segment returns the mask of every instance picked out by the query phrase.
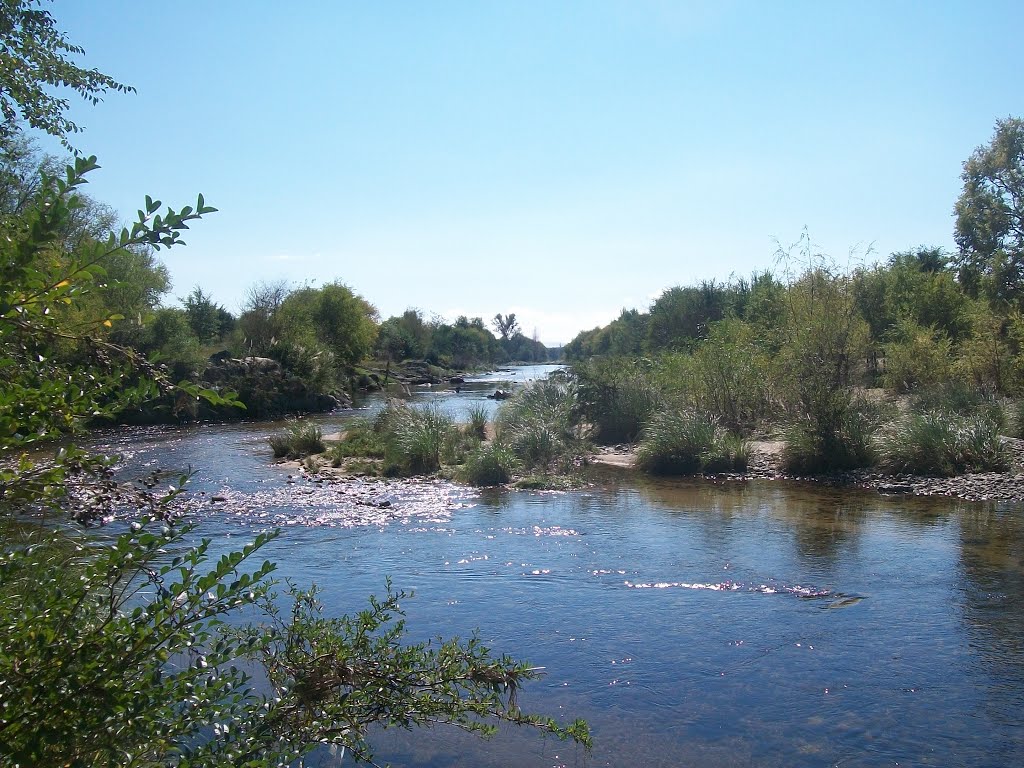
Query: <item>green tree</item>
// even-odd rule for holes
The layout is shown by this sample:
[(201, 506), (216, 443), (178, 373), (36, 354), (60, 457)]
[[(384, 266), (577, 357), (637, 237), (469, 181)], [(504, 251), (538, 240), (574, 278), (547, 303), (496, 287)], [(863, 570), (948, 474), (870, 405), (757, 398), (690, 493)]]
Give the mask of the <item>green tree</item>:
[(0, 5), (0, 105), (4, 120), (2, 134), (7, 137), (18, 130), (19, 120), (60, 139), (68, 146), (67, 137), (82, 130), (66, 115), (71, 103), (61, 93), (61, 89), (69, 89), (88, 102), (96, 104), (107, 91), (133, 92), (134, 88), (124, 85), (97, 70), (82, 69), (73, 59), (85, 52), (81, 47), (69, 41), (66, 35), (58, 29), (53, 15), (43, 8), (43, 0), (1, 0)]
[(497, 313), (492, 320), (492, 326), (500, 334), (502, 341), (508, 341), (520, 331), (519, 323), (514, 312), (504, 316), (500, 313)]
[(961, 280), (972, 291), (982, 293), (991, 299), (1020, 307), (1024, 305), (1024, 120), (1010, 117), (997, 121), (993, 137), (987, 145), (979, 147), (964, 164), (962, 174), (963, 190), (955, 206), (955, 238), (960, 250), (956, 260)]

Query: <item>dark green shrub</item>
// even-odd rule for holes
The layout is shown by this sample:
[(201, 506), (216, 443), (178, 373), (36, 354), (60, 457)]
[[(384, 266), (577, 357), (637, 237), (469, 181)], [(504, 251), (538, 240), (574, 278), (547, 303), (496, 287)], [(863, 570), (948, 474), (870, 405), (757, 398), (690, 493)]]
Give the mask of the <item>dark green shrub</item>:
[(649, 418), (662, 401), (661, 395), (654, 383), (651, 373), (643, 364), (623, 358), (586, 361), (575, 364), (573, 370), (578, 382), (579, 409), (586, 420), (595, 427), (595, 439), (604, 444), (631, 442), (636, 440)]
[(787, 471), (799, 474), (818, 474), (831, 471), (838, 471), (870, 466), (876, 461), (872, 437), (877, 429), (878, 419), (877, 409), (861, 401), (849, 401), (849, 395), (844, 389), (835, 393), (835, 402), (830, 409), (821, 408), (817, 419), (807, 416), (796, 419), (785, 427), (783, 435), (784, 442), (783, 463)]
[(294, 459), (322, 453), (326, 450), (321, 429), (318, 425), (302, 421), (294, 421), (287, 426), (284, 432), (271, 436), (268, 440), (275, 458), (283, 458)]
[(456, 476), (461, 481), (477, 486), (494, 486), (508, 483), (511, 478), (516, 462), (515, 455), (507, 448), (499, 444), (480, 445), (475, 451), (468, 454), (464, 463), (460, 468)]
[(746, 469), (749, 453), (748, 443), (723, 429), (712, 416), (689, 409), (660, 411), (653, 416), (643, 433), (637, 453), (637, 466), (644, 471), (658, 475), (682, 475), (712, 472), (742, 471)]
[(930, 411), (923, 413), (906, 415), (879, 433), (878, 444), (884, 466), (891, 471), (910, 474), (948, 476), (975, 471), (1005, 471), (1010, 466), (1010, 457), (999, 436), (996, 423), (981, 414), (961, 416), (939, 411)]
[(496, 420), (496, 440), (509, 449), (526, 468), (547, 471), (551, 469), (565, 470), (587, 452), (586, 431), (578, 422), (576, 410), (577, 402), (577, 388), (575, 382), (565, 377), (551, 377), (545, 380), (537, 381), (521, 390), (501, 407)]

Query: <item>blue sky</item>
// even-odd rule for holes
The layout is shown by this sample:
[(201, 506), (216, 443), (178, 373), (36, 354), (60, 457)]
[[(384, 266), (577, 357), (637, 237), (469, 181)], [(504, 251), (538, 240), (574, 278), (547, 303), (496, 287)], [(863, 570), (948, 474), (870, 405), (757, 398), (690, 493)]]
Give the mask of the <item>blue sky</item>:
[(75, 105), (72, 116), (87, 129), (74, 143), (104, 167), (93, 175), (90, 192), (131, 219), (147, 193), (179, 208), (200, 192), (221, 211), (195, 226), (186, 248), (165, 253), (177, 297), (199, 284), (234, 312), (248, 287), (258, 280), (343, 281), (379, 308), (382, 319), (414, 306), (445, 317), (516, 312), (525, 331), (552, 345), (614, 318), (624, 306), (645, 309), (665, 287), (773, 268), (777, 244), (795, 242), (805, 226), (819, 248), (844, 264), (853, 257), (870, 261), (922, 243), (952, 248), (952, 215), (962, 162), (991, 136), (996, 118), (1024, 114), (1018, 33), (1024, 26), (1024, 2), (680, 2), (633, 0), (577, 2), (334, 2), (58, 0), (51, 9), (70, 38), (86, 47), (84, 62), (137, 87), (136, 95), (110, 94), (100, 106)]

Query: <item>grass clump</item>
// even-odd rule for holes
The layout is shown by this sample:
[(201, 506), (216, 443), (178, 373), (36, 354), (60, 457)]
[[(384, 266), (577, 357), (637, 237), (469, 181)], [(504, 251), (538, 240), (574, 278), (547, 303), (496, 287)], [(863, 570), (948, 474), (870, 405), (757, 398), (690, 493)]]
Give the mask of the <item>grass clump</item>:
[(593, 425), (595, 430), (595, 439), (603, 444), (632, 443), (637, 439), (645, 425), (662, 401), (661, 393), (655, 385), (649, 372), (636, 362), (623, 359), (611, 360), (593, 360), (574, 365), (574, 372), (579, 383), (578, 388), (579, 407), (587, 421)]
[(637, 452), (637, 467), (649, 473), (659, 475), (682, 475), (746, 470), (749, 456), (749, 446), (744, 440), (721, 427), (716, 419), (707, 414), (690, 409), (668, 409), (656, 413), (644, 431)]
[(516, 456), (506, 447), (497, 443), (493, 443), (480, 446), (475, 450), (468, 454), (463, 464), (456, 473), (456, 477), (461, 481), (476, 486), (494, 486), (506, 484), (511, 480), (512, 472), (516, 465)]
[(284, 432), (271, 436), (268, 440), (273, 452), (274, 458), (296, 459), (324, 452), (326, 448), (321, 428), (316, 424), (300, 421), (294, 421), (289, 423)]
[(566, 377), (550, 377), (533, 383), (519, 391), (513, 399), (506, 402), (499, 411), (496, 423), (496, 441), (510, 450), (525, 469), (546, 473), (550, 471), (566, 471), (588, 452), (586, 430), (581, 427), (576, 416), (577, 390), (576, 383)]
[(370, 458), (379, 459), (384, 457), (386, 448), (384, 437), (369, 421), (359, 420), (350, 424), (345, 431), (342, 440), (330, 446), (326, 452), (333, 466), (339, 466), (345, 458)]
[(948, 476), (974, 471), (1006, 471), (1010, 465), (1010, 457), (999, 436), (999, 428), (995, 421), (980, 413), (958, 415), (940, 411), (927, 411), (922, 413), (911, 413), (901, 418), (879, 434), (878, 443), (884, 467), (894, 472), (919, 475)]
[(393, 400), (379, 414), (374, 427), (383, 437), (385, 474), (394, 475), (407, 475), (430, 474), (438, 471), (443, 463), (455, 463), (460, 459), (463, 448), (458, 430), (452, 418), (434, 406), (415, 408)]
[(816, 418), (807, 416), (791, 421), (783, 430), (784, 447), (783, 462), (786, 471), (810, 475), (872, 466), (877, 460), (873, 438), (878, 426), (879, 413), (877, 407), (862, 401), (850, 400), (846, 393), (837, 391), (834, 406), (820, 410)]
[(486, 439), (486, 429), (488, 421), (488, 409), (483, 403), (479, 403), (469, 408), (467, 413), (468, 421), (463, 427), (463, 434), (467, 436), (481, 441)]

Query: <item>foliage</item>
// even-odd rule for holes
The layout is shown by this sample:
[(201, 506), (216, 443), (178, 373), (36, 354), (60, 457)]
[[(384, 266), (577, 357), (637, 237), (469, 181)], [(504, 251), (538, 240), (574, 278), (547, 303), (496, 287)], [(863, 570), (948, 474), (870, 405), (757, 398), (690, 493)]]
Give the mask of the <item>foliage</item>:
[(310, 350), (321, 348), (330, 353), (339, 364), (353, 365), (366, 357), (372, 348), (377, 332), (375, 308), (345, 285), (334, 281), (320, 288), (305, 287), (292, 292), (283, 301), (277, 315), (284, 339), (295, 346)]
[(962, 282), (970, 288), (981, 291), (992, 300), (1024, 308), (1024, 120), (1010, 117), (997, 121), (992, 139), (987, 145), (978, 148), (964, 164), (962, 178), (964, 187), (955, 207), (956, 221), (955, 239), (959, 248), (957, 264)]
[(499, 333), (503, 341), (508, 341), (520, 331), (520, 326), (515, 313), (510, 313), (504, 317), (500, 312), (493, 317), (492, 325)]
[(134, 92), (134, 88), (122, 84), (95, 69), (87, 70), (75, 64), (73, 59), (85, 52), (81, 47), (70, 42), (65, 34), (58, 29), (51, 13), (41, 7), (41, 0), (4, 0), (0, 5), (0, 109), (4, 116), (3, 135), (10, 136), (17, 128), (18, 120), (22, 119), (30, 126), (59, 138), (68, 146), (67, 136), (82, 129), (67, 116), (70, 105), (69, 100), (60, 94), (60, 89), (69, 89), (87, 101), (96, 105), (107, 91)]
[(242, 307), (242, 312), (236, 323), (242, 334), (244, 354), (251, 355), (267, 355), (281, 334), (282, 330), (278, 313), (289, 292), (288, 284), (283, 281), (263, 282), (255, 284), (248, 289)]
[(340, 442), (331, 445), (328, 449), (328, 455), (334, 465), (339, 467), (341, 459), (353, 457), (370, 458), (383, 458), (385, 454), (385, 444), (383, 436), (367, 420), (358, 420), (347, 425)]
[(496, 442), (481, 445), (469, 453), (456, 475), (459, 480), (477, 486), (494, 486), (506, 484), (511, 480), (512, 474), (517, 465), (516, 455), (506, 446)]
[(751, 325), (734, 318), (728, 318), (712, 325), (707, 339), (702, 342), (692, 356), (692, 362), (689, 368), (690, 399), (697, 408), (712, 415), (728, 428), (734, 430), (749, 429), (769, 417), (773, 411), (772, 373), (769, 358), (756, 339), (756, 331)]
[(693, 348), (693, 342), (705, 336), (709, 325), (725, 316), (728, 306), (728, 293), (726, 287), (713, 281), (704, 281), (699, 286), (675, 287), (665, 290), (652, 305), (649, 312), (647, 348), (650, 352), (687, 350)]
[(644, 430), (636, 455), (637, 465), (641, 470), (658, 475), (682, 475), (746, 470), (749, 453), (748, 444), (721, 427), (715, 418), (692, 409), (663, 409), (655, 413)]
[(488, 420), (488, 409), (482, 404), (477, 404), (470, 407), (467, 414), (468, 420), (464, 428), (464, 432), (468, 435), (480, 440), (487, 439), (486, 431)]
[(578, 398), (580, 414), (594, 427), (596, 440), (606, 444), (635, 441), (653, 412), (659, 407), (662, 398), (645, 363), (621, 358), (604, 358), (580, 362), (574, 365), (573, 371), (578, 383)]
[(950, 378), (952, 370), (952, 341), (940, 331), (922, 327), (910, 320), (904, 319), (898, 322), (889, 333), (889, 339), (885, 347), (885, 370), (882, 378), (885, 386), (899, 393), (906, 393), (921, 387), (933, 387)]
[(407, 475), (430, 474), (440, 470), (442, 463), (455, 463), (460, 457), (461, 448), (458, 430), (452, 418), (435, 406), (412, 407), (393, 399), (378, 415), (374, 428), (384, 436), (385, 450), (385, 473)]
[(834, 404), (825, 407), (817, 419), (807, 415), (800, 416), (785, 425), (783, 432), (783, 463), (788, 472), (810, 475), (870, 466), (877, 461), (872, 438), (879, 424), (878, 410), (865, 402), (852, 400), (847, 392), (836, 392)]
[(512, 399), (503, 403), (496, 420), (496, 442), (508, 449), (527, 470), (537, 469), (545, 473), (552, 470), (567, 470), (585, 455), (588, 449), (588, 430), (580, 424), (577, 413), (579, 392), (576, 382), (567, 376), (552, 375), (546, 379), (534, 382), (520, 390)]
[(208, 343), (222, 337), (232, 329), (235, 323), (234, 319), (223, 306), (217, 304), (197, 285), (190, 294), (182, 300), (187, 321), (197, 339), (202, 343)]
[(317, 454), (323, 453), (326, 449), (321, 428), (316, 424), (305, 421), (296, 420), (289, 423), (284, 432), (271, 436), (268, 440), (275, 458), (282, 458), (295, 459)]
[(907, 414), (879, 433), (877, 442), (883, 465), (891, 471), (914, 474), (948, 476), (971, 471), (1005, 471), (1010, 466), (1009, 455), (999, 436), (999, 428), (995, 421), (980, 413), (957, 415), (942, 410)]

